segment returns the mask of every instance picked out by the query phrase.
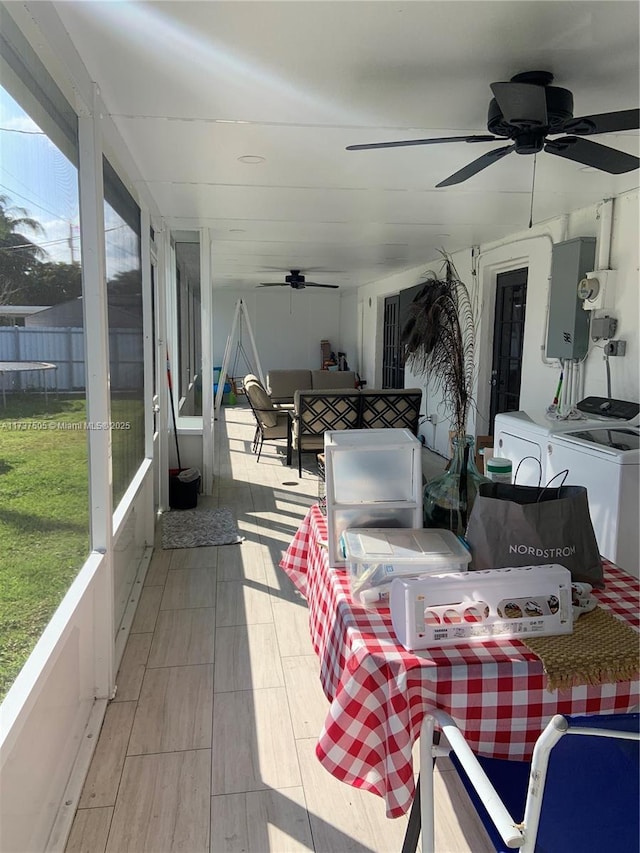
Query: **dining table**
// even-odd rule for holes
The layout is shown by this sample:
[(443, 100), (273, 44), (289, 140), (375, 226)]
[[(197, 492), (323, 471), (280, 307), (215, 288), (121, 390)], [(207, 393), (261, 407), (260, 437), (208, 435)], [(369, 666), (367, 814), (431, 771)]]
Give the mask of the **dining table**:
[[(348, 570), (329, 566), (326, 517), (316, 503), (309, 508), (279, 564), (308, 604), (310, 637), (320, 665), (320, 681), (330, 706), (316, 745), (316, 756), (330, 774), (349, 785), (373, 792), (384, 799), (387, 817), (396, 818), (408, 812), (415, 798), (413, 750), (429, 710), (438, 709), (450, 714), (476, 755), (516, 760), (529, 760), (537, 739), (553, 715), (625, 713), (638, 708), (640, 701), (639, 678), (549, 690), (543, 663), (520, 639), (498, 638), (433, 647), (417, 652), (407, 651), (395, 638), (389, 608), (371, 609), (360, 605), (351, 598)], [(607, 560), (603, 560), (604, 588), (592, 591), (600, 607), (639, 632), (640, 628), (640, 582)]]

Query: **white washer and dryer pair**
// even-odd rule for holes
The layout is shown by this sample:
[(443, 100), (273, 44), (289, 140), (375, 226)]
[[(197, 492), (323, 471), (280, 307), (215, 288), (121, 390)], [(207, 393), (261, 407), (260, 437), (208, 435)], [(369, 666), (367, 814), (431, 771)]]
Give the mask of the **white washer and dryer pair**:
[(596, 398), (588, 398), (577, 406), (586, 415), (585, 419), (558, 420), (534, 419), (523, 411), (497, 415), (495, 421), (495, 453), (511, 459), (518, 484), (529, 485), (545, 484), (554, 478), (552, 485), (560, 485), (562, 472), (568, 470), (567, 484), (586, 486), (591, 518), (601, 554), (635, 576), (639, 576), (640, 554), (639, 512), (640, 474), (640, 460), (638, 414), (640, 407), (634, 403)]

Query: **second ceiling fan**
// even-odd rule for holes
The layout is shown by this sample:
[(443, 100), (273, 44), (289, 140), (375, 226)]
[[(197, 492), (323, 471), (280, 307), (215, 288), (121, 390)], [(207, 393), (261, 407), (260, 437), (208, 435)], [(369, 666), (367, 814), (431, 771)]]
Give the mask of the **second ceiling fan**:
[(307, 281), (305, 277), (300, 270), (292, 269), (289, 275), (285, 275), (284, 282), (272, 283), (262, 283), (257, 286), (264, 287), (288, 286), (293, 289), (298, 290), (308, 287), (336, 289), (340, 286), (338, 285), (325, 284)]

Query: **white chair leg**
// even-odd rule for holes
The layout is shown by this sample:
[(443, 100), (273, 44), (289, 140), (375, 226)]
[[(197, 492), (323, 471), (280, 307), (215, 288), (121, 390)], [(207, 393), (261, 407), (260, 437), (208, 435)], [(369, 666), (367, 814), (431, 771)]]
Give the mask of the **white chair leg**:
[(434, 812), (434, 772), (433, 749), (434, 718), (430, 715), (426, 715), (422, 723), (419, 748), (420, 752), (420, 794), (422, 853), (435, 853)]

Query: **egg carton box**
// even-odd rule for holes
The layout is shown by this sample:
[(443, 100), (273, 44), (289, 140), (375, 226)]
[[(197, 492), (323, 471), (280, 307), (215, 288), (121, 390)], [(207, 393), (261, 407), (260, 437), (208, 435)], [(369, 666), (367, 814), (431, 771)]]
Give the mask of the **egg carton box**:
[(571, 577), (569, 570), (557, 564), (550, 564), (435, 575), (416, 578), (395, 578), (391, 584), (390, 607), (393, 627), (399, 643), (411, 651), (463, 642), (481, 642), (487, 640), (570, 634), (573, 629)]

